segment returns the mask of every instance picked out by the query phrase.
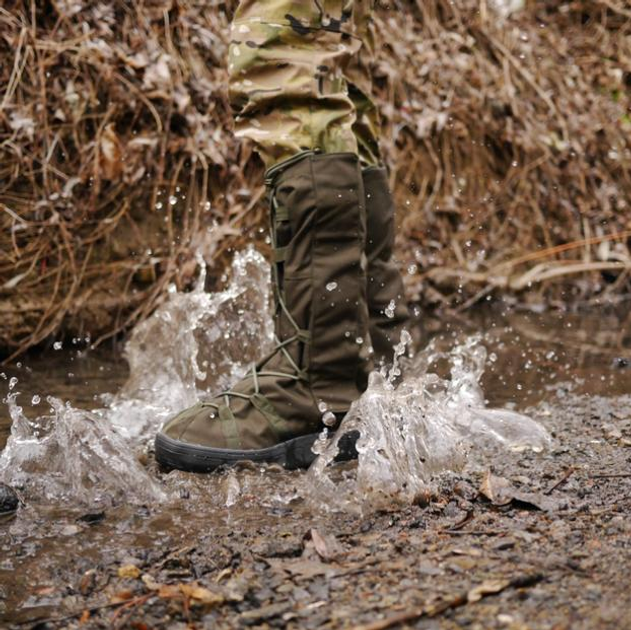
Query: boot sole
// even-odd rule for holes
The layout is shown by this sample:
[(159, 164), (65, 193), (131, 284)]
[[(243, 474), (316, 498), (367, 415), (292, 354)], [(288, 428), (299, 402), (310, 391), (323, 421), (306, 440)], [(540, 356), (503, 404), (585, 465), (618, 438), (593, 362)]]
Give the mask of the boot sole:
[[(229, 466), (245, 461), (264, 463), (277, 463), (290, 470), (307, 468), (315, 460), (316, 456), (311, 449), (319, 434), (315, 433), (295, 438), (264, 449), (241, 450), (223, 449), (194, 445), (171, 438), (159, 432), (155, 440), (155, 454), (157, 462), (162, 466), (192, 472), (210, 472), (222, 466)], [(338, 444), (339, 452), (335, 460), (336, 462), (347, 461), (358, 458), (355, 446), (359, 434), (356, 430), (343, 435)]]

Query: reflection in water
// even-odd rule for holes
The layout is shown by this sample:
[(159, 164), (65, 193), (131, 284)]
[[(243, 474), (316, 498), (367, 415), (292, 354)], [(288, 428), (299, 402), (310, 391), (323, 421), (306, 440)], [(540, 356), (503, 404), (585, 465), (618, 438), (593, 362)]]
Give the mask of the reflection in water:
[[(172, 545), (175, 539), (209, 528), (230, 530), (233, 519), (266, 519), (289, 504), (293, 519), (315, 513), (323, 506), (357, 510), (418, 497), (436, 472), (474, 464), (501, 442), (505, 456), (513, 449), (546, 447), (550, 440), (542, 427), (517, 411), (545, 400), (554, 406), (566, 391), (610, 395), (628, 393), (631, 357), (630, 326), (600, 312), (592, 316), (485, 312), (470, 320), (442, 321), (427, 347), (408, 358), (406, 346), (399, 347), (396, 367), (372, 375), (368, 392), (356, 403), (345, 421), (346, 430), (360, 429), (359, 464), (331, 466), (332, 447), (327, 447), (308, 475), (252, 465), (209, 476), (197, 476), (176, 471), (160, 475), (145, 450), (158, 426), (171, 414), (233, 382), (271, 342), (272, 332), (269, 310), (269, 269), (261, 256), (251, 249), (235, 257), (231, 284), (223, 293), (207, 294), (200, 288), (186, 295), (174, 291), (152, 317), (135, 330), (125, 350), (130, 372), (119, 359), (93, 353), (57, 352), (1, 374), (8, 416), (0, 416), (0, 431), (12, 421), (12, 434), (0, 461), (0, 479), (17, 486), (26, 502), (15, 520), (0, 526), (0, 548), (6, 557), (0, 565), (0, 583), (20, 569), (7, 594), (10, 607), (53, 607), (60, 602), (23, 599), (25, 575), (44, 575), (67, 562), (67, 553), (88, 568), (118, 551), (117, 539), (124, 534), (128, 546)], [(94, 529), (75, 518), (87, 510), (95, 512), (107, 511), (107, 519)], [(11, 547), (5, 533), (30, 551), (18, 559), (6, 556)], [(81, 546), (74, 545), (72, 536), (81, 533)], [(422, 321), (427, 330), (434, 322)]]

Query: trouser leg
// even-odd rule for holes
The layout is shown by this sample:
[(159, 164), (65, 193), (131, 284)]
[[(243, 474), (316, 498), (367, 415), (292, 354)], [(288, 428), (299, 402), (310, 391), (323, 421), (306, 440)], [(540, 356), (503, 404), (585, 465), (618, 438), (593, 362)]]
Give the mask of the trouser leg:
[(241, 0), (232, 23), (229, 56), (230, 99), (234, 110), (236, 136), (253, 140), (267, 168), (286, 160), (305, 150), (313, 150), (328, 153), (356, 153), (365, 165), (377, 164), (379, 160), (377, 138), (378, 116), (370, 97), (370, 65), (373, 51), (372, 18), (372, 0)]

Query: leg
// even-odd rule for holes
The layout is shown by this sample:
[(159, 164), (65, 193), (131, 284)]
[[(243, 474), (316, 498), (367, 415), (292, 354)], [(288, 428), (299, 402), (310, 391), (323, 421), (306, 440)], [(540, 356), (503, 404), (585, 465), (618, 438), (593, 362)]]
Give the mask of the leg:
[[(242, 0), (233, 24), (229, 68), (237, 134), (254, 141), (268, 168), (266, 172), (274, 253), (275, 320), (278, 346), (228, 392), (186, 410), (166, 423), (156, 438), (156, 457), (161, 463), (186, 470), (205, 471), (244, 459), (279, 462), (289, 467), (307, 466), (315, 457), (310, 448), (323, 427), (336, 428), (353, 401), (364, 391), (370, 366), (366, 264), (375, 257), (367, 249), (367, 198), (359, 155), (367, 165), (378, 161), (375, 133), (376, 110), (369, 100), (361, 36), (370, 20), (368, 0), (265, 0)], [(344, 457), (354, 454), (351, 441)]]
[[(380, 125), (379, 112), (372, 99), (372, 68), (375, 46), (374, 24), (372, 18), (373, 0), (276, 0), (272, 2), (244, 0), (238, 9), (233, 26), (229, 65), (232, 100), (235, 108), (237, 134), (253, 140), (268, 166), (281, 162), (305, 150), (320, 150), (327, 153), (356, 152), (364, 167), (379, 167), (381, 161), (378, 140)], [(385, 168), (370, 168), (364, 171), (368, 237), (366, 245), (370, 331), (376, 357), (379, 362), (391, 359), (393, 345), (398, 342), (401, 330), (409, 318), (401, 275), (392, 258), (394, 239), (394, 204), (389, 190)]]
[(365, 268), (366, 218), (363, 182), (353, 126), (356, 120), (353, 103), (349, 96), (345, 69), (362, 44), (354, 33), (355, 2), (345, 5), (329, 0), (321, 7), (316, 0), (272, 0), (261, 2), (243, 1), (234, 20), (230, 53), (231, 94), (235, 108), (237, 133), (254, 141), (268, 168), (266, 174), (274, 251), (274, 277), (277, 347), (228, 392), (190, 408), (167, 422), (156, 438), (156, 459), (166, 465), (201, 472), (244, 459), (279, 462), (289, 467), (306, 467), (315, 457), (310, 448), (324, 426), (335, 429), (352, 403), (365, 388), (371, 364)]

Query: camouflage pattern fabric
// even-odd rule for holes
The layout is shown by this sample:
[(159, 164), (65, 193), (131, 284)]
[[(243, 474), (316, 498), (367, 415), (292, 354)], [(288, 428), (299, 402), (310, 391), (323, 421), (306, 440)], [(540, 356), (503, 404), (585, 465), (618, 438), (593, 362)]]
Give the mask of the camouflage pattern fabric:
[(326, 153), (350, 152), (358, 155), (365, 166), (379, 164), (378, 134), (379, 124), (378, 112), (371, 98), (371, 65), (374, 47), (372, 12), (374, 0), (242, 0), (237, 8), (232, 25), (229, 56), (230, 96), (235, 115), (236, 135), (255, 142), (267, 168), (286, 160), (304, 150), (320, 150)]

